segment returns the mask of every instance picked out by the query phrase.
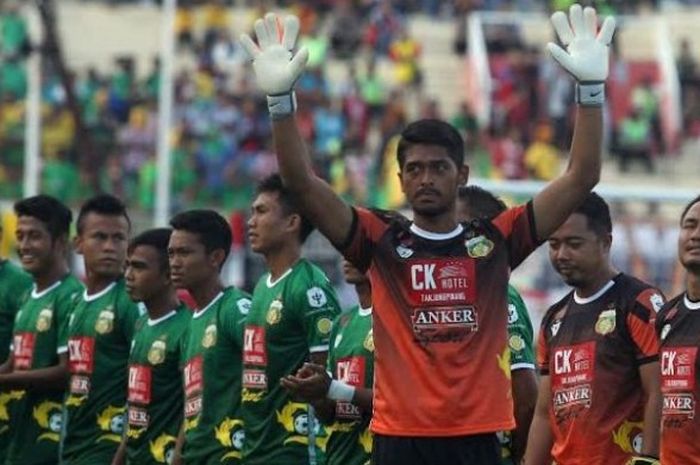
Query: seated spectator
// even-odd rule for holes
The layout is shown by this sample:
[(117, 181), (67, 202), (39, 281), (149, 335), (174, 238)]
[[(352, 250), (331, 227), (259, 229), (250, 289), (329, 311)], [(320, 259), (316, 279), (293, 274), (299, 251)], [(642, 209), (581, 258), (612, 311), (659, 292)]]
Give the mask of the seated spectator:
[(643, 114), (641, 110), (633, 108), (625, 118), (620, 123), (617, 132), (616, 150), (619, 157), (619, 167), (621, 172), (627, 172), (630, 160), (638, 160), (644, 163), (648, 172), (652, 173), (654, 168), (650, 146), (652, 135), (650, 122)]
[(525, 165), (530, 176), (538, 180), (549, 181), (555, 178), (560, 172), (559, 150), (553, 144), (553, 131), (551, 125), (545, 123), (541, 123), (535, 128), (533, 141), (527, 149), (525, 153)]

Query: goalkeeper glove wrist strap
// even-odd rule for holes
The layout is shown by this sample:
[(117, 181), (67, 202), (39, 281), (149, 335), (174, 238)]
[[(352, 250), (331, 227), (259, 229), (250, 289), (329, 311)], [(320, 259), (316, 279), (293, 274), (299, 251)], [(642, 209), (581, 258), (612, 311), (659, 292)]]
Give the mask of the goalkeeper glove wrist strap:
[(268, 109), (272, 120), (285, 118), (295, 113), (297, 106), (295, 91), (290, 91), (289, 93), (276, 95), (268, 95), (267, 99)]
[(584, 82), (576, 83), (575, 98), (576, 96), (576, 103), (582, 106), (595, 107), (602, 106), (605, 101), (605, 87), (604, 82)]

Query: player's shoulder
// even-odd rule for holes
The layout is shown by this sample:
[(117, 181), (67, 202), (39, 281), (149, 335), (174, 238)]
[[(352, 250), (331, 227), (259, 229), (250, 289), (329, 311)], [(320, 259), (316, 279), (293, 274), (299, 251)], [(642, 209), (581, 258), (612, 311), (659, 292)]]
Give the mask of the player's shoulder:
[(410, 220), (403, 215), (397, 211), (375, 208), (353, 207), (358, 211), (362, 211), (376, 218), (382, 222), (388, 225), (402, 225), (407, 227), (411, 224)]
[(244, 291), (234, 286), (231, 286), (224, 289), (220, 304), (220, 308), (224, 310), (228, 310), (232, 309), (245, 316), (249, 313), (251, 305), (251, 296)]
[(72, 274), (68, 274), (64, 279), (61, 284), (61, 289), (62, 293), (70, 295), (74, 297), (78, 296), (83, 292), (85, 288), (83, 284), (76, 276)]
[(564, 308), (569, 302), (573, 296), (573, 291), (570, 291), (565, 295), (553, 304), (546, 310), (544, 315), (542, 319), (542, 327), (548, 326), (552, 321), (556, 314)]
[(321, 267), (306, 259), (301, 259), (294, 267), (290, 276), (290, 280), (294, 286), (308, 287), (308, 285), (330, 285), (330, 281), (327, 275)]
[(615, 278), (620, 298), (627, 303), (626, 307), (633, 311), (639, 311), (645, 309), (652, 310), (656, 313), (660, 311), (665, 302), (663, 294), (658, 288), (648, 283), (628, 274), (622, 273)]
[(661, 308), (658, 313), (657, 318), (657, 322), (664, 323), (669, 322), (675, 318), (682, 309), (682, 305), (684, 294), (685, 293), (681, 293), (666, 302)]

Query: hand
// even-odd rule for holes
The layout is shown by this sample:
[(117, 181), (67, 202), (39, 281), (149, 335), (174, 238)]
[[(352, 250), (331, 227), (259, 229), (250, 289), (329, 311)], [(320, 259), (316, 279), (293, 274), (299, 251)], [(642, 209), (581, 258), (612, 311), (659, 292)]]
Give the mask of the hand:
[(625, 465), (660, 465), (661, 463), (658, 458), (650, 456), (635, 456), (630, 459)]
[(606, 18), (599, 32), (596, 37), (597, 22), (595, 9), (588, 7), (584, 9), (578, 4), (573, 4), (570, 9), (568, 19), (564, 12), (558, 11), (551, 16), (551, 21), (562, 43), (567, 47), (566, 51), (554, 43), (549, 43), (547, 47), (554, 59), (580, 83), (597, 82), (604, 82), (608, 75), (609, 60), (608, 56), (609, 48), (615, 29), (615, 21), (613, 17)]
[(277, 17), (274, 13), (268, 13), (265, 18), (256, 20), (254, 26), (258, 44), (257, 46), (247, 34), (240, 35), (240, 40), (243, 47), (252, 61), (258, 85), (268, 96), (282, 95), (290, 93), (295, 83), (301, 74), (308, 59), (308, 50), (303, 46), (296, 54), (292, 55), (299, 31), (299, 21), (297, 17), (289, 15), (285, 18), (281, 38), (278, 28), (279, 23)]
[(326, 397), (331, 381), (331, 379), (325, 369), (320, 365), (309, 363), (305, 363), (296, 375), (290, 375), (286, 376), (280, 380), (280, 384), (289, 391), (292, 397), (302, 402), (313, 402), (321, 400)]

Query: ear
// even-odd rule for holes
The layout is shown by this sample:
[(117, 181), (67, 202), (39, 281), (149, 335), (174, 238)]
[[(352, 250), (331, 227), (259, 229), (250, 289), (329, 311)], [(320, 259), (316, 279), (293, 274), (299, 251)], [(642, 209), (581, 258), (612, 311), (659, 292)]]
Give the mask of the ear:
[(606, 234), (600, 238), (601, 244), (602, 244), (605, 251), (608, 252), (611, 250), (612, 241), (613, 239), (612, 234)]
[(83, 246), (82, 236), (79, 234), (74, 237), (73, 242), (73, 247), (74, 247), (77, 254), (83, 255), (82, 244)]
[(301, 228), (301, 216), (298, 214), (290, 214), (287, 220), (288, 228), (291, 230), (295, 230), (299, 231)]
[(224, 263), (226, 255), (223, 249), (217, 249), (212, 251), (209, 255), (210, 264), (218, 269), (221, 269)]
[(462, 166), (458, 168), (458, 179), (459, 185), (463, 186), (467, 184), (469, 178), (470, 168), (467, 164), (463, 164)]

